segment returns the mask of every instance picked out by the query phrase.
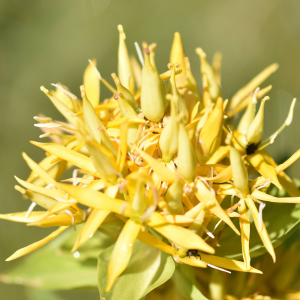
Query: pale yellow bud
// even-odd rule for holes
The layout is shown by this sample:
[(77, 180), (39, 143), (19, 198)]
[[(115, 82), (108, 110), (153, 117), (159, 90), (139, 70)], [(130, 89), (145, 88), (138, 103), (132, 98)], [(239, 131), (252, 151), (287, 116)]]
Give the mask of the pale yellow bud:
[(209, 93), (213, 102), (215, 102), (217, 99), (221, 94), (220, 86), (219, 85), (215, 77), (215, 75), (213, 69), (206, 59), (206, 55), (202, 49), (197, 47), (196, 52), (199, 56), (201, 61), (201, 73), (207, 75)]
[(183, 208), (181, 200), (182, 196), (182, 186), (179, 179), (177, 179), (168, 189), (165, 195), (165, 199), (167, 203), (169, 213), (175, 215), (183, 214)]
[(151, 65), (150, 60), (150, 53), (148, 48), (147, 43), (143, 43), (144, 56), (145, 62), (142, 71), (142, 76), (141, 99), (141, 105), (142, 111), (146, 118), (153, 122), (159, 122), (164, 115), (165, 108), (164, 101), (164, 93), (161, 79), (156, 69)]
[(118, 60), (118, 74), (121, 82), (123, 86), (130, 90), (130, 92), (134, 93), (135, 87), (134, 79), (134, 75), (128, 53), (127, 47), (125, 42), (126, 36), (124, 32), (123, 27), (122, 25), (118, 25), (119, 35), (119, 39)]
[(243, 197), (247, 197), (247, 195), (249, 195), (248, 179), (248, 175), (246, 167), (238, 150), (231, 146), (230, 149), (230, 160), (231, 162), (233, 179), (235, 187), (240, 191)]
[(195, 152), (192, 144), (190, 140), (187, 132), (185, 128), (182, 123), (179, 124), (178, 145), (178, 171), (183, 177), (187, 182), (193, 182), (194, 178), (194, 174), (196, 170), (197, 164), (197, 160)]

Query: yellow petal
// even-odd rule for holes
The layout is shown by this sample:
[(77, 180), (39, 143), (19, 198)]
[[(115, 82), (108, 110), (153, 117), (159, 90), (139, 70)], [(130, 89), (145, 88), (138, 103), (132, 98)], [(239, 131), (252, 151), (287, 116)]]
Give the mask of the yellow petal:
[(51, 198), (61, 198), (63, 199), (65, 197), (66, 193), (60, 190), (53, 188), (50, 189), (41, 187), (27, 182), (22, 180), (15, 176), (16, 180), (24, 187), (30, 190), (46, 196), (47, 196)]
[(254, 153), (256, 154), (249, 155), (248, 154), (247, 159), (256, 170), (266, 179), (270, 179), (273, 184), (277, 186), (281, 191), (282, 187), (278, 180), (276, 171), (274, 167), (266, 163), (263, 157), (260, 153)]
[(189, 225), (194, 222), (194, 219), (191, 218), (187, 216), (183, 215), (163, 215), (164, 218), (170, 223), (175, 224), (180, 226), (185, 227)]
[(158, 238), (149, 233), (145, 230), (144, 229), (140, 231), (137, 237), (138, 239), (144, 243), (149, 245), (152, 247), (158, 248), (166, 253), (173, 255), (175, 255), (174, 248), (169, 245), (168, 245), (163, 242)]
[(156, 174), (160, 177), (161, 181), (165, 181), (168, 183), (172, 183), (176, 180), (176, 176), (175, 173), (172, 172), (162, 164), (152, 157), (143, 151), (136, 147), (134, 147), (135, 151), (137, 151), (142, 158), (151, 166)]
[(94, 166), (92, 160), (81, 154), (75, 151), (69, 149), (61, 145), (53, 143), (48, 143), (30, 142), (34, 145), (37, 146), (45, 151), (50, 153), (63, 159), (72, 163), (73, 164), (94, 174), (96, 173), (95, 167)]
[(7, 259), (6, 260), (6, 261), (10, 261), (18, 258), (27, 254), (28, 254), (41, 247), (52, 240), (61, 233), (69, 227), (67, 226), (62, 226), (45, 238), (28, 246), (18, 250), (11, 256)]
[(262, 272), (252, 267), (249, 269), (247, 269), (246, 264), (243, 262), (238, 261), (226, 258), (214, 256), (212, 255), (202, 254), (201, 252), (201, 259), (205, 262), (212, 265), (222, 268), (231, 270), (254, 273), (262, 274)]
[(14, 213), (8, 214), (0, 214), (0, 219), (8, 220), (11, 221), (15, 222), (28, 223), (33, 222), (37, 220), (45, 214), (45, 211), (32, 211), (28, 217), (26, 217), (27, 213), (27, 211), (25, 212)]
[(204, 177), (203, 179), (207, 180), (208, 181), (213, 181), (215, 183), (223, 183), (229, 181), (232, 177), (232, 166), (228, 166), (228, 167), (221, 171), (217, 176), (211, 177)]
[(178, 257), (178, 260), (182, 263), (195, 267), (207, 268), (207, 264), (205, 262), (198, 258), (192, 257), (186, 257), (182, 258)]
[(23, 152), (22, 155), (24, 159), (28, 165), (31, 169), (31, 170), (35, 172), (48, 184), (52, 184), (56, 185), (57, 183), (53, 178), (49, 176), (47, 172), (45, 171), (36, 163), (30, 158), (28, 157), (26, 153)]
[(82, 188), (65, 184), (59, 184), (59, 186), (65, 190), (74, 198), (80, 203), (90, 207), (113, 212), (124, 215), (125, 216), (129, 216), (134, 215), (134, 211), (132, 209), (130, 204), (122, 200), (112, 198), (108, 196), (103, 193), (87, 188)]
[(250, 236), (250, 224), (247, 210), (244, 200), (239, 203), (241, 204), (238, 209), (240, 215), (244, 218), (239, 218), (241, 234), (241, 238), (243, 255), (244, 260), (246, 267), (247, 270), (250, 269), (250, 259), (251, 261), (249, 248)]
[(275, 197), (259, 191), (255, 189), (251, 195), (256, 198), (260, 200), (277, 203), (300, 203), (300, 197)]
[(135, 116), (127, 116), (127, 117), (116, 119), (118, 120), (111, 121), (107, 123), (107, 127), (110, 127), (119, 126), (127, 122), (132, 123), (140, 123), (142, 124), (146, 122), (144, 119), (139, 118)]
[[(267, 251), (268, 251), (272, 258), (274, 262), (276, 261), (276, 257), (274, 249), (264, 223), (265, 222), (262, 222), (262, 226), (260, 231), (259, 224), (259, 214), (253, 200), (248, 197), (246, 198), (245, 199), (246, 203), (252, 214), (253, 218), (256, 228)], [(276, 222), (276, 220), (273, 221)]]
[(212, 157), (205, 163), (210, 164), (215, 164), (219, 162), (226, 157), (228, 157), (230, 152), (230, 146), (228, 145), (226, 146), (220, 146), (216, 151)]
[(72, 249), (72, 252), (74, 252), (84, 243), (90, 238), (103, 222), (110, 212), (97, 209), (93, 209), (90, 215), (84, 225)]
[(110, 258), (108, 266), (108, 276), (106, 288), (106, 292), (110, 291), (115, 281), (122, 273), (128, 265), (132, 253), (133, 245), (140, 231), (142, 225), (137, 223), (134, 221), (129, 219), (125, 224), (118, 238)]
[(196, 189), (195, 194), (199, 201), (205, 204), (215, 203), (214, 204), (214, 206), (210, 207), (209, 210), (215, 215), (219, 218), (221, 219), (233, 229), (236, 233), (236, 234), (240, 235), (240, 234), (238, 230), (232, 222), (231, 220), (226, 213), (222, 208), (218, 202), (216, 198), (207, 187), (201, 180), (196, 180), (195, 183), (195, 187)]
[(117, 161), (117, 168), (120, 172), (123, 170), (125, 163), (127, 155), (127, 145), (128, 127), (129, 123), (124, 123), (121, 127), (121, 131), (120, 129), (121, 134), (120, 138), (121, 142), (121, 144), (119, 148), (118, 158)]
[(282, 164), (278, 166), (275, 168), (277, 173), (279, 173), (286, 169), (287, 168), (297, 160), (299, 159), (300, 155), (300, 150), (297, 151), (287, 160)]
[(74, 112), (68, 108), (65, 104), (53, 96), (52, 96), (48, 90), (43, 87), (41, 87), (41, 90), (48, 96), (51, 101), (60, 112), (73, 126), (77, 127), (78, 121), (80, 121), (79, 118), (74, 116)]
[(273, 63), (275, 64), (270, 65), (250, 81), (247, 85), (242, 88), (232, 97), (229, 108), (230, 110), (235, 108), (240, 102), (242, 100), (252, 91), (254, 90), (264, 81), (273, 73), (278, 69), (279, 65), (277, 63)]
[(87, 97), (91, 103), (94, 107), (98, 105), (100, 100), (100, 80), (98, 76), (97, 72), (95, 69), (97, 63), (95, 59), (92, 60), (93, 65), (91, 64), (88, 65), (84, 73), (83, 82), (87, 96)]
[(217, 82), (221, 87), (221, 67), (222, 57), (222, 53), (218, 52), (216, 52), (213, 57), (213, 61), (212, 65), (214, 73)]
[(190, 230), (168, 223), (159, 213), (155, 212), (151, 216), (149, 222), (148, 220), (147, 224), (164, 236), (177, 244), (182, 247), (189, 249), (196, 249), (204, 251), (209, 253), (213, 253), (216, 251), (212, 247), (207, 244), (202, 238)]

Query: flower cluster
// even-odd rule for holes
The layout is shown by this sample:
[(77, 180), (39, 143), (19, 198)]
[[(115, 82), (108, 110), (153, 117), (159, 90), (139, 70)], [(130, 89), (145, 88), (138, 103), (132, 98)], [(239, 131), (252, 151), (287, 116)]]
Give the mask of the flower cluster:
[[(118, 235), (108, 264), (106, 290), (110, 291), (117, 279), (127, 267), (131, 258), (135, 241), (139, 240), (172, 256), (176, 263), (203, 268), (209, 267), (228, 272), (232, 270), (244, 272), (262, 273), (251, 265), (250, 246), (250, 223), (254, 223), (263, 244), (275, 263), (275, 250), (264, 223), (263, 214), (264, 202), (285, 203), (300, 203), (300, 192), (284, 170), (300, 157), (300, 150), (279, 166), (265, 149), (283, 129), (291, 123), (296, 100), (294, 99), (285, 122), (275, 133), (262, 142), (264, 127), (264, 111), (271, 85), (259, 90), (258, 86), (278, 68), (277, 63), (269, 66), (235, 94), (229, 101), (222, 96), (220, 71), (221, 56), (218, 52), (214, 57), (212, 65), (208, 62), (204, 51), (200, 48), (195, 49), (201, 62), (202, 92), (193, 76), (189, 60), (185, 53), (179, 33), (175, 33), (167, 71), (160, 75), (156, 69), (155, 56), (156, 44), (142, 43), (142, 52), (136, 43), (140, 63), (128, 55), (123, 28), (119, 25), (118, 75), (111, 73), (115, 88), (99, 74), (95, 60), (90, 60), (83, 77), (83, 84), (80, 88), (81, 100), (61, 84), (53, 84), (57, 90), (50, 91), (41, 86), (42, 91), (65, 118), (67, 122), (57, 121), (42, 115), (34, 118), (43, 132), (41, 138), (51, 138), (51, 143), (31, 142), (46, 152), (45, 158), (37, 164), (23, 152), (24, 158), (32, 172), (26, 181), (16, 178), (19, 184), (14, 188), (32, 201), (28, 211), (0, 216), (5, 219), (41, 227), (59, 227), (44, 239), (17, 251), (8, 260), (19, 258), (41, 247), (70, 227), (83, 223), (72, 250), (76, 252), (102, 225), (113, 220), (121, 220), (124, 225)], [(222, 249), (223, 244), (219, 242), (225, 230), (240, 237), (243, 261), (215, 255), (216, 248)], [(266, 193), (271, 185), (286, 190), (290, 197), (276, 197)], [(100, 101), (100, 84), (106, 86), (112, 93), (111, 98)], [(236, 127), (231, 124), (232, 118), (242, 111), (242, 116)], [(61, 180), (61, 175), (73, 168), (73, 177)], [(33, 210), (36, 205), (44, 209), (39, 211)], [(257, 102), (262, 99), (256, 114)]]

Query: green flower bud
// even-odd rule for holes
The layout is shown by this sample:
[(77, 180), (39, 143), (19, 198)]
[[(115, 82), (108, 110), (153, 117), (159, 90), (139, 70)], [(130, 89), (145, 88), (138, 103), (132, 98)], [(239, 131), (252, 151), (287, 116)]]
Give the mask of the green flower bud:
[(189, 115), (187, 107), (176, 86), (175, 79), (175, 66), (171, 64), (168, 64), (169, 69), (171, 69), (171, 77), (170, 79), (168, 93), (172, 94), (172, 95), (177, 97), (177, 101), (175, 103), (176, 108), (177, 112), (183, 114), (183, 117), (181, 121), (185, 126), (187, 124), (189, 119)]
[(146, 118), (153, 122), (159, 122), (164, 115), (165, 108), (164, 101), (164, 96), (161, 78), (160, 77), (156, 69), (151, 65), (150, 60), (150, 55), (147, 44), (144, 41), (143, 45), (145, 62), (142, 71), (142, 76), (141, 99), (141, 105), (142, 111)]
[(167, 203), (169, 213), (175, 215), (183, 214), (183, 208), (181, 200), (182, 196), (182, 184), (181, 186), (180, 180), (177, 179), (168, 189), (165, 195), (165, 199)]
[(135, 89), (134, 76), (130, 60), (128, 53), (127, 47), (125, 42), (126, 36), (123, 30), (123, 26), (122, 25), (118, 25), (119, 35), (119, 39), (118, 60), (118, 74), (121, 82), (123, 86), (130, 90), (133, 94)]
[(208, 80), (209, 90), (209, 91), (211, 98), (211, 99), (214, 103), (221, 94), (221, 91), (218, 83), (215, 77), (213, 69), (207, 61), (206, 59), (206, 55), (202, 49), (197, 47), (196, 52), (199, 56), (201, 61), (201, 73), (206, 75)]
[(170, 99), (171, 103), (171, 115), (170, 119), (167, 124), (163, 129), (160, 137), (159, 144), (162, 154), (162, 160), (166, 162), (170, 162), (170, 160), (172, 160), (174, 154), (177, 152), (178, 148), (178, 130), (179, 130), (177, 118), (177, 114), (175, 106), (175, 97), (170, 96), (172, 95), (167, 95), (167, 98)]
[(246, 167), (238, 150), (231, 146), (230, 149), (230, 160), (231, 162), (233, 179), (235, 187), (240, 191), (243, 197), (247, 197), (247, 195), (249, 195), (248, 179), (248, 175)]
[(187, 182), (193, 182), (194, 178), (194, 174), (196, 170), (197, 164), (197, 160), (195, 152), (192, 144), (188, 136), (188, 134), (185, 128), (181, 122), (180, 122), (179, 126), (178, 143), (178, 171), (183, 177)]

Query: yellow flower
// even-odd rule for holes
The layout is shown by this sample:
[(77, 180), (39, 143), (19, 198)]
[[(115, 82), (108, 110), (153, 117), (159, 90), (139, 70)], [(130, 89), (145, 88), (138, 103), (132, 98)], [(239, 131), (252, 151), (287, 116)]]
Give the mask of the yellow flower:
[[(200, 47), (196, 50), (200, 57), (203, 89), (201, 98), (197, 83), (191, 71), (190, 63), (184, 52), (180, 34), (175, 34), (169, 63), (164, 74), (158, 74), (155, 62), (155, 44), (143, 43), (144, 57), (140, 52), (141, 66), (129, 58), (123, 27), (119, 24), (118, 76), (112, 72), (116, 90), (102, 77), (96, 67), (96, 61), (92, 60), (85, 71), (80, 100), (61, 84), (56, 84), (56, 92), (40, 87), (66, 120), (62, 122), (45, 117), (34, 117), (39, 123), (35, 125), (45, 131), (41, 138), (48, 137), (53, 141), (45, 143), (31, 142), (45, 152), (45, 158), (37, 164), (25, 154), (22, 154), (32, 172), (26, 181), (16, 178), (20, 185), (15, 188), (33, 203), (27, 212), (0, 215), (4, 219), (42, 227), (60, 226), (47, 237), (14, 253), (8, 260), (12, 260), (29, 253), (49, 242), (69, 227), (83, 222), (84, 224), (71, 251), (76, 251), (112, 216), (122, 221), (124, 225), (117, 239), (108, 265), (106, 291), (110, 290), (129, 264), (136, 239), (171, 255), (176, 262), (194, 267), (228, 269), (244, 272), (262, 273), (250, 265), (250, 223), (247, 208), (251, 211), (255, 225), (264, 245), (275, 261), (275, 252), (262, 218), (262, 211), (265, 201), (285, 203), (300, 203), (299, 191), (283, 171), (300, 156), (299, 151), (283, 164), (278, 166), (264, 148), (275, 140), (276, 135), (292, 122), (294, 101), (287, 119), (275, 135), (262, 142), (265, 102), (269, 97), (263, 98), (258, 112), (255, 116), (256, 101), (268, 92), (270, 87), (258, 91), (258, 87), (278, 66), (273, 64), (236, 94), (229, 103), (221, 97), (220, 54), (216, 55), (212, 66), (207, 62), (206, 55)], [(230, 227), (233, 235), (241, 235), (244, 262), (214, 255), (219, 240), (218, 227), (221, 221)], [(292, 197), (276, 198), (258, 190), (272, 184), (285, 188)], [(230, 127), (227, 119), (247, 107), (237, 130)], [(227, 210), (222, 205), (223, 198), (233, 195), (240, 197), (240, 201)], [(112, 93), (109, 99), (100, 102), (100, 83), (104, 84)], [(262, 176), (249, 180), (247, 168), (250, 163)], [(63, 173), (73, 168), (73, 176), (60, 182)], [(240, 225), (239, 231), (231, 219), (239, 217)], [(36, 204), (45, 210), (31, 211)], [(169, 81), (168, 91), (164, 81)], [(214, 281), (220, 280), (217, 274)]]

